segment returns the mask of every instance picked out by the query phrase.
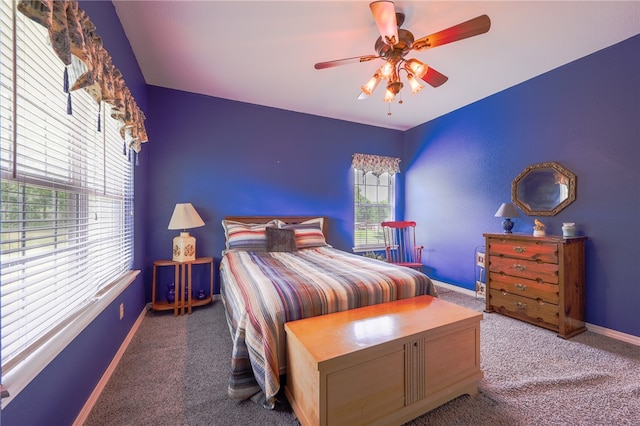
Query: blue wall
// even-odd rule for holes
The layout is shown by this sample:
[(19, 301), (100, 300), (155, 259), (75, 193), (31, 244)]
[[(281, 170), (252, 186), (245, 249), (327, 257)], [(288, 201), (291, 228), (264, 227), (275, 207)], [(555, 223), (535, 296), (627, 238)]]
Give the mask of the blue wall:
[[(418, 222), (420, 239), (425, 245), (424, 261), (434, 278), (470, 289), (474, 287), (473, 253), (476, 245), (484, 244), (482, 233), (501, 232), (501, 219), (493, 217), (501, 203), (511, 201), (511, 181), (528, 165), (555, 160), (577, 175), (577, 200), (554, 217), (541, 218), (551, 234), (561, 234), (562, 222), (576, 222), (580, 234), (589, 237), (586, 252), (586, 318), (587, 322), (640, 337), (640, 191), (640, 35), (405, 132), (405, 159), (411, 159), (406, 175), (406, 216)], [(520, 214), (513, 231), (532, 233), (533, 218)]]
[[(15, 398), (0, 414), (0, 421), (3, 426), (56, 425), (72, 424), (145, 306), (145, 278), (143, 273), (117, 298)], [(86, 11), (96, 26), (98, 34), (102, 36), (105, 47), (112, 57), (114, 65), (123, 73), (128, 86), (142, 110), (147, 112), (146, 85), (111, 2), (98, 2), (82, 1), (79, 6)], [(141, 165), (135, 169), (135, 252), (134, 269), (143, 269), (147, 264), (143, 239), (145, 227), (147, 183), (146, 176), (146, 152), (150, 145), (145, 145), (140, 157)], [(125, 304), (125, 317), (119, 321), (119, 303)]]
[[(171, 257), (172, 239), (178, 232), (166, 229), (176, 202), (191, 202), (204, 220), (206, 226), (190, 230), (197, 240), (197, 256), (214, 256), (218, 263), (224, 246), (224, 236), (221, 221), (226, 215), (325, 215), (330, 217), (329, 236), (331, 244), (340, 249), (351, 250), (353, 243), (352, 153), (358, 152), (401, 157), (402, 153), (402, 132), (215, 98), (157, 87), (149, 87), (152, 148), (149, 152), (151, 190), (149, 196), (146, 242), (150, 256), (159, 259)], [(169, 270), (169, 277), (159, 279), (164, 288), (165, 281), (171, 279)]]

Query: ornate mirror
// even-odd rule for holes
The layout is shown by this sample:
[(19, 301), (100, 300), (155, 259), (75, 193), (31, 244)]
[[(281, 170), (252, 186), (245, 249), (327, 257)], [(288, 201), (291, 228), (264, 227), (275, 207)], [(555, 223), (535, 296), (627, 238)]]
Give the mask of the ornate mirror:
[(530, 165), (512, 181), (512, 199), (528, 216), (554, 216), (574, 201), (576, 197), (576, 175), (556, 162), (549, 162)]

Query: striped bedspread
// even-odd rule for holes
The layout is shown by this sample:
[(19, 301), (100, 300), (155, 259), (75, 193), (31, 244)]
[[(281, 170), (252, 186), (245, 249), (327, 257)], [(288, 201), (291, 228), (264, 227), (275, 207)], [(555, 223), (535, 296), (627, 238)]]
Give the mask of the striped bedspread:
[(426, 294), (437, 295), (430, 278), (420, 272), (338, 250), (328, 246), (300, 250), (296, 252), (256, 252), (230, 251), (225, 254), (221, 262), (221, 293), (233, 342), (230, 379), (228, 393), (235, 400), (252, 399), (270, 408), (274, 407), (275, 397), (280, 388), (280, 375), (286, 373), (284, 322)]

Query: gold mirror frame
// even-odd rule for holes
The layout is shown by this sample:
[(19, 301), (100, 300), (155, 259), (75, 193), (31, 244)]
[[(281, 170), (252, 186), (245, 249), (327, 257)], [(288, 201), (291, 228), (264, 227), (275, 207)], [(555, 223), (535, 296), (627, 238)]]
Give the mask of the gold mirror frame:
[(576, 198), (576, 175), (555, 161), (530, 165), (512, 181), (512, 201), (526, 214), (530, 216), (554, 216), (573, 202)]

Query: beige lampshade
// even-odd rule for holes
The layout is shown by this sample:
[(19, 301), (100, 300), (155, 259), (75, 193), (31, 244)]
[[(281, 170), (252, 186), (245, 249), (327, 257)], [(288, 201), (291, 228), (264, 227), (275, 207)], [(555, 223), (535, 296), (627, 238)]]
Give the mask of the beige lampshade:
[(179, 203), (175, 206), (168, 228), (169, 230), (178, 229), (187, 229), (200, 227), (205, 225), (203, 221), (191, 203)]
[[(203, 221), (191, 203), (177, 203), (167, 229), (179, 229), (184, 230), (192, 228), (204, 226)], [(196, 239), (185, 230), (173, 239), (173, 245), (172, 249), (174, 261), (183, 262), (194, 261), (196, 258)]]

